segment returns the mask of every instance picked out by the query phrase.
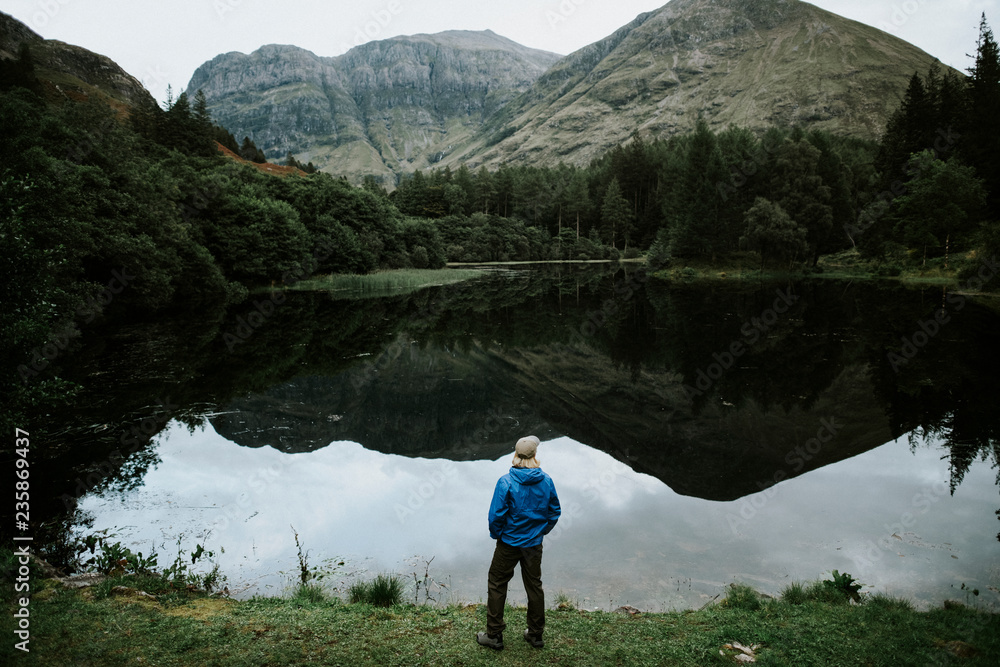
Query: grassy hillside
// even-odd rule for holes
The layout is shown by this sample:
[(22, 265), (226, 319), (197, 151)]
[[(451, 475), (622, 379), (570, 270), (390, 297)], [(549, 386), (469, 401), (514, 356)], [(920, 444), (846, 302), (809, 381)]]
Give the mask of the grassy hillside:
[(453, 152), (445, 163), (469, 162), (494, 168), (507, 161), (528, 159), (535, 164), (554, 164), (560, 160), (581, 166), (628, 138), (633, 131), (656, 137), (691, 131), (700, 116), (717, 129), (733, 125), (759, 130), (772, 126), (801, 125), (865, 139), (877, 138), (900, 101), (913, 72), (925, 72), (935, 58), (914, 46), (887, 33), (797, 0), (745, 1), (674, 0), (659, 10), (642, 15), (605, 39), (581, 49), (558, 62), (528, 91), (495, 116), (474, 141)]

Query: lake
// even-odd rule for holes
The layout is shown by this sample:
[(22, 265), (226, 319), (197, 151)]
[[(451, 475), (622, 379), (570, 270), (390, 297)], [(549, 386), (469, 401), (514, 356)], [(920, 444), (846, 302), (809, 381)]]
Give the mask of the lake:
[[(284, 594), (299, 575), (297, 537), (310, 565), (329, 573), (323, 582), (340, 590), (356, 578), (394, 571), (410, 581), (409, 599), (473, 602), (485, 599), (485, 575), (492, 550), (485, 519), (494, 483), (509, 467), (514, 441), (530, 432), (543, 439), (538, 456), (560, 492), (564, 517), (546, 541), (543, 575), (550, 604), (560, 594), (581, 607), (609, 609), (625, 604), (649, 610), (699, 608), (739, 580), (775, 596), (790, 582), (829, 578), (832, 569), (850, 573), (870, 590), (909, 597), (924, 607), (980, 591), (974, 602), (994, 606), (1000, 601), (998, 459), (998, 312), (985, 303), (946, 288), (816, 279), (788, 283), (668, 282), (648, 278), (640, 269), (561, 266), (496, 271), (481, 279), (396, 297), (363, 300), (315, 292), (264, 293), (226, 311), (189, 313), (156, 323), (112, 323), (88, 333), (66, 368), (89, 387), (49, 428), (61, 454), (44, 468), (65, 506), (78, 496), (75, 531), (110, 530), (136, 550), (161, 552), (161, 564), (171, 561), (180, 535), (187, 550), (199, 542), (214, 551), (233, 595)], [(525, 600), (517, 576), (510, 596)]]

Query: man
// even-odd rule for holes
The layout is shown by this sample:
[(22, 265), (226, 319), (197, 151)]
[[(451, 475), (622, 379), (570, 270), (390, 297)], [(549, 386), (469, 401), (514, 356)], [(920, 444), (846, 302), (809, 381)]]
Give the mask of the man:
[(527, 626), (523, 638), (536, 649), (545, 646), (542, 638), (545, 622), (545, 605), (541, 577), (542, 537), (553, 529), (561, 513), (560, 505), (554, 484), (550, 476), (541, 470), (536, 454), (540, 439), (534, 436), (526, 436), (516, 443), (511, 470), (497, 481), (489, 513), (489, 530), (491, 538), (497, 541), (488, 576), (487, 631), (477, 633), (477, 643), (498, 650), (503, 649), (504, 613), (508, 583), (512, 577), (515, 566), (519, 564), (528, 602), (527, 613)]

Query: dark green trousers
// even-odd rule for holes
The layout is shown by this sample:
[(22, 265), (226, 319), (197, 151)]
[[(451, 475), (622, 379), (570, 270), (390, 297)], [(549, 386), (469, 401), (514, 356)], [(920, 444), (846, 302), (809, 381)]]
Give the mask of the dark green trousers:
[(541, 639), (545, 623), (545, 606), (541, 575), (542, 545), (521, 548), (509, 546), (498, 539), (488, 575), (487, 632), (491, 637), (502, 634), (505, 628), (504, 613), (508, 584), (513, 576), (515, 566), (520, 565), (522, 580), (527, 596), (527, 626), (530, 636)]

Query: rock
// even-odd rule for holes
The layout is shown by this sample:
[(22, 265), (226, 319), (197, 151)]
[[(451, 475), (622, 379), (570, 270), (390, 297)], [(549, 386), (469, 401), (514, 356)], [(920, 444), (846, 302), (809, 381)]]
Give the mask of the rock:
[(65, 573), (56, 568), (43, 559), (33, 554), (32, 555), (32, 559), (41, 574), (44, 578), (57, 579), (61, 579), (66, 577)]
[(140, 590), (131, 587), (121, 586), (116, 586), (111, 589), (111, 595), (126, 597), (133, 597), (152, 600), (153, 601), (157, 600), (156, 596)]
[(969, 643), (959, 640), (953, 640), (944, 644), (944, 648), (957, 657), (962, 658), (970, 658), (975, 657), (978, 653), (977, 649)]
[[(492, 168), (529, 157), (533, 165), (554, 165), (560, 161), (581, 166), (627, 140), (632, 132), (661, 137), (692, 131), (698, 117), (720, 130), (732, 123), (754, 131), (794, 124), (867, 139), (879, 137), (915, 71), (925, 73), (935, 58), (898, 38), (798, 0), (673, 0), (660, 8), (641, 15), (609, 36), (563, 58), (499, 113), (489, 135), (478, 135), (462, 153), (443, 160), (454, 171), (459, 160)], [(585, 129), (573, 128), (578, 121), (586, 121)], [(806, 57), (796, 45), (809, 49)]]
[(101, 583), (107, 579), (107, 576), (97, 573), (84, 573), (58, 579), (64, 587), (72, 589), (78, 589), (92, 586)]
[[(743, 663), (752, 663), (756, 662), (756, 651), (760, 648), (761, 644), (752, 644), (749, 646), (734, 641), (734, 642), (724, 644), (720, 650), (720, 655), (726, 656), (728, 655), (738, 662)], [(732, 652), (736, 652), (733, 654), (729, 654), (723, 649), (727, 649)]]
[(637, 616), (642, 612), (636, 608), (629, 605), (623, 605), (616, 609), (615, 608), (615, 613), (621, 613), (628, 614), (632, 616)]
[(337, 57), (323, 57), (296, 46), (266, 45), (248, 55), (234, 52), (220, 55), (196, 69), (188, 86), (189, 97), (202, 89), (214, 121), (231, 131), (238, 141), (248, 135), (271, 159), (283, 159), (290, 150), (300, 159), (358, 182), (364, 174), (373, 174), (392, 187), (399, 173), (428, 168), (450, 152), (452, 146), (468, 138), (483, 126), (484, 120), (526, 89), (560, 56), (526, 47), (488, 31), (450, 31), (429, 35), (401, 36), (364, 43)]

